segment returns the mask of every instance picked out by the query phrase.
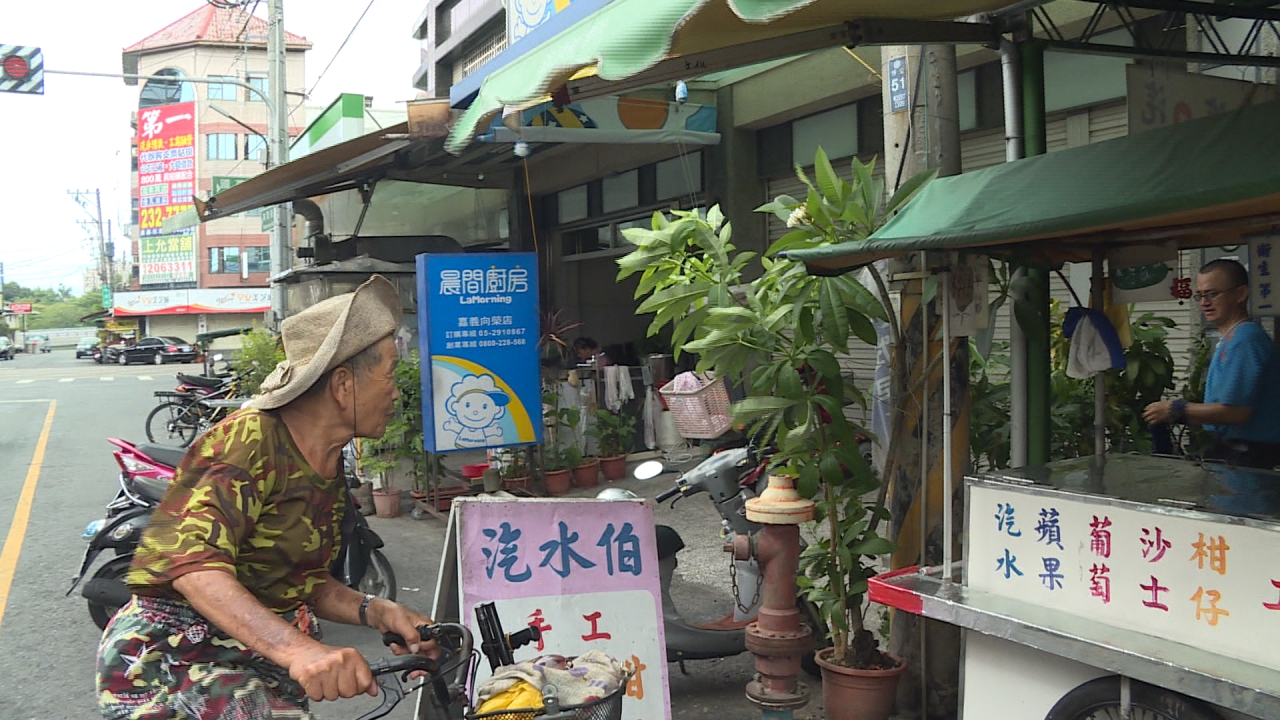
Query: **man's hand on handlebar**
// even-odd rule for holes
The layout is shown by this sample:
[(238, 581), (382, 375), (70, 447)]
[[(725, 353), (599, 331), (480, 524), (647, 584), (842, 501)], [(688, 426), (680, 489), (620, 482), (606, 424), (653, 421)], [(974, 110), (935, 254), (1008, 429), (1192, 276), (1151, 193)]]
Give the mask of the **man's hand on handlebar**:
[(390, 645), (393, 653), (399, 655), (415, 653), (438, 659), (440, 655), (440, 648), (434, 640), (423, 642), (419, 640), (418, 626), (434, 624), (430, 618), (391, 601), (379, 598), (370, 603), (368, 611), (369, 624), (381, 633), (393, 633), (409, 640), (408, 647), (395, 643)]
[(362, 693), (377, 697), (378, 688), (368, 664), (363, 656), (355, 648), (335, 647), (314, 642), (314, 645), (301, 653), (289, 664), (289, 675), (298, 682), (311, 700), (316, 701), (355, 697)]

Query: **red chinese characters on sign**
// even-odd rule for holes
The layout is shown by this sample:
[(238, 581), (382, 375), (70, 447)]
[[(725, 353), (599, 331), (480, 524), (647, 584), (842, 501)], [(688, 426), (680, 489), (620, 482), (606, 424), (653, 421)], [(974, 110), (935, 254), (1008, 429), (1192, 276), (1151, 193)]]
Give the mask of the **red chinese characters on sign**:
[(605, 640), (612, 639), (611, 634), (599, 630), (598, 623), (602, 616), (601, 612), (597, 611), (590, 614), (583, 615), (584, 619), (589, 622), (591, 626), (591, 630), (589, 634), (581, 636), (583, 641)]
[(1104, 563), (1100, 564), (1094, 563), (1090, 570), (1090, 593), (1092, 597), (1100, 598), (1104, 604), (1109, 603), (1111, 599), (1111, 580), (1109, 574), (1111, 569)]
[(192, 206), (195, 188), (195, 102), (186, 102), (143, 109), (139, 111), (137, 127), (139, 235), (144, 237), (162, 234), (162, 221)]
[(1109, 529), (1112, 523), (1109, 517), (1105, 516), (1100, 519), (1095, 514), (1090, 524), (1090, 548), (1092, 553), (1098, 557), (1111, 558), (1111, 534)]
[(536, 648), (538, 652), (543, 652), (545, 648), (545, 642), (544, 637), (546, 632), (554, 629), (546, 620), (543, 616), (543, 611), (539, 608), (528, 616), (529, 621), (528, 625), (536, 627), (539, 631), (540, 635), (536, 642)]
[(1150, 576), (1150, 585), (1140, 584), (1140, 589), (1150, 592), (1150, 600), (1144, 600), (1143, 605), (1150, 608), (1153, 608), (1168, 612), (1168, 606), (1160, 601), (1159, 594), (1162, 592), (1168, 592), (1169, 588), (1161, 585), (1155, 576)]
[(1142, 557), (1152, 563), (1158, 562), (1172, 546), (1171, 542), (1164, 539), (1161, 527), (1155, 527), (1154, 531), (1149, 528), (1142, 528), (1140, 542), (1143, 548)]

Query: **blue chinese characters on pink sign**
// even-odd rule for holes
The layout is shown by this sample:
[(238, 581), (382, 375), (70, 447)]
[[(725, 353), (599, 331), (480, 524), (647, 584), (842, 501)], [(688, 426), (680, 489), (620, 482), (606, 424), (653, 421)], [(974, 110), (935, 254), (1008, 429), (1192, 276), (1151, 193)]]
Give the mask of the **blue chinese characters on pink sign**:
[(537, 346), (539, 328), (536, 254), (530, 253), (486, 253), (482, 254), (422, 254), (417, 257), (418, 318), (421, 355), (425, 450), (433, 453), (535, 444), (541, 441), (539, 368)]

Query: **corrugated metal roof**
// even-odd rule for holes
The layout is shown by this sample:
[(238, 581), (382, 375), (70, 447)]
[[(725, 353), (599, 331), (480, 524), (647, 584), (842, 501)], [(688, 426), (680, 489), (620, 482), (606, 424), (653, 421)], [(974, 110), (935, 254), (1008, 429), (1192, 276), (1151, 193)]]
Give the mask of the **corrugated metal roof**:
[[(242, 8), (220, 9), (202, 2), (201, 7), (146, 38), (124, 49), (123, 52), (128, 54), (200, 44), (217, 44), (265, 46), (268, 29), (268, 22), (256, 16), (251, 16)], [(286, 46), (295, 49), (309, 49), (312, 45), (306, 38), (286, 31)]]

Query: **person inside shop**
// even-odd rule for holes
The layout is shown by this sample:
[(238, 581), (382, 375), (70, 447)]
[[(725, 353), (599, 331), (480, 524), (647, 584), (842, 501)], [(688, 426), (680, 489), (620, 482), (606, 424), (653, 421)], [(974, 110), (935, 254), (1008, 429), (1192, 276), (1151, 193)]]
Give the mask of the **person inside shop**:
[(186, 455), (142, 537), (126, 580), (133, 596), (108, 625), (97, 654), (97, 685), (100, 711), (107, 719), (178, 718), (205, 720), (288, 718), (310, 720), (309, 702), (378, 694), (368, 663), (356, 649), (320, 643), (316, 618), (394, 632), (410, 640), (409, 647), (392, 646), (394, 653), (439, 653), (433, 643), (418, 642), (416, 627), (432, 621), (394, 602), (358, 592), (335, 580), (327, 571), (340, 542), (340, 521), (346, 505), (343, 449), (353, 437), (382, 437), (398, 397), (393, 375), (397, 359), (393, 334), (400, 325), (402, 299), (388, 280), (376, 275), (353, 292), (329, 298), (283, 321), (281, 331), (286, 357), (261, 384), (260, 395), (203, 435)]
[(573, 345), (575, 353), (579, 362), (584, 364), (593, 363), (598, 367), (605, 367), (612, 364), (609, 358), (600, 348), (597, 342), (593, 339), (589, 337), (579, 337), (574, 341)]
[(1220, 258), (1204, 265), (1197, 274), (1195, 298), (1206, 320), (1217, 328), (1220, 338), (1212, 353), (1208, 369), (1203, 403), (1190, 403), (1180, 399), (1152, 403), (1144, 409), (1143, 417), (1149, 424), (1178, 423), (1202, 425), (1212, 433), (1213, 443), (1206, 457), (1223, 460), (1232, 465), (1268, 469), (1280, 465), (1280, 353), (1261, 325), (1249, 319), (1248, 305), (1250, 294), (1248, 273), (1239, 262)]

